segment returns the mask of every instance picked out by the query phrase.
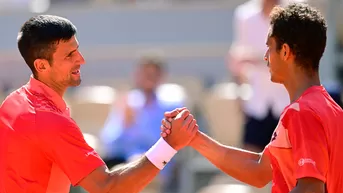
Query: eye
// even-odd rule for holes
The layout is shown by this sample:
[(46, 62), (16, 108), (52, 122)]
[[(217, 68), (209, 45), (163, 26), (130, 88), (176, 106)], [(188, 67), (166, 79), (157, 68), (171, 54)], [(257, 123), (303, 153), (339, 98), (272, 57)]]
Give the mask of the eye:
[(73, 54), (74, 53), (71, 53), (67, 55), (66, 58), (70, 58)]

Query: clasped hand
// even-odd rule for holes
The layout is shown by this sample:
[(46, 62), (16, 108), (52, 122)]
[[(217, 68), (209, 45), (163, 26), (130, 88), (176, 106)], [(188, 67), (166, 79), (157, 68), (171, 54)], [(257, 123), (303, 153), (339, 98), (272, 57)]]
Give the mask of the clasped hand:
[(169, 145), (171, 145), (175, 150), (179, 150), (188, 145), (192, 140), (195, 136), (198, 131), (199, 126), (198, 128), (197, 122), (194, 118), (194, 117), (187, 108), (177, 108), (172, 111), (163, 113), (165, 118), (162, 120), (161, 129), (161, 137), (163, 137)]

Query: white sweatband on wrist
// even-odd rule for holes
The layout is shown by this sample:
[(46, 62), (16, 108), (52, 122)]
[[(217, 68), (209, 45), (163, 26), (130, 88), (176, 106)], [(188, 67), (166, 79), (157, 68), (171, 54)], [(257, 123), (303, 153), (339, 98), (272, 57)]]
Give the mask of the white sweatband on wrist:
[(155, 165), (158, 169), (162, 170), (166, 165), (173, 157), (177, 152), (174, 148), (173, 148), (162, 138), (160, 138), (146, 153), (145, 155), (151, 163)]

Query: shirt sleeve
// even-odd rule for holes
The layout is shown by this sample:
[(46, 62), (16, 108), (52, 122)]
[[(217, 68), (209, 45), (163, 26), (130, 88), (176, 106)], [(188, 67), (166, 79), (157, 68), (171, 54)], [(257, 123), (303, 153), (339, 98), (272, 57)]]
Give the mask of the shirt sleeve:
[(295, 170), (295, 175), (296, 179), (307, 177), (311, 177), (316, 178), (324, 182), (326, 181), (326, 176), (328, 169), (328, 164), (329, 160), (328, 155), (328, 146), (325, 132), (320, 120), (312, 111), (308, 110), (303, 110), (299, 111), (294, 111), (290, 119), (290, 124), (288, 127), (289, 131), (289, 135), (292, 148)]
[(105, 164), (103, 161), (93, 148), (88, 145), (84, 138), (82, 133), (74, 121), (60, 115), (49, 112), (39, 112), (36, 116), (36, 122), (39, 135), (38, 138), (40, 145), (47, 157), (60, 167), (70, 180), (72, 185), (76, 185), (85, 177), (97, 168)]

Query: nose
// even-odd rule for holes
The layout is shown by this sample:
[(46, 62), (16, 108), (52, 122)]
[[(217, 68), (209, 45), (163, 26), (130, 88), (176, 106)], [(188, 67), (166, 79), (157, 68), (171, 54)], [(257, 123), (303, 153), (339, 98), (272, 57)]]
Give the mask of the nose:
[(268, 61), (269, 51), (267, 50), (264, 55), (264, 60), (267, 61)]
[(269, 50), (267, 50), (264, 56), (264, 59), (267, 63), (268, 68), (269, 66)]
[(78, 56), (79, 55), (77, 63), (81, 65), (84, 65), (86, 62), (81, 52), (78, 52)]

